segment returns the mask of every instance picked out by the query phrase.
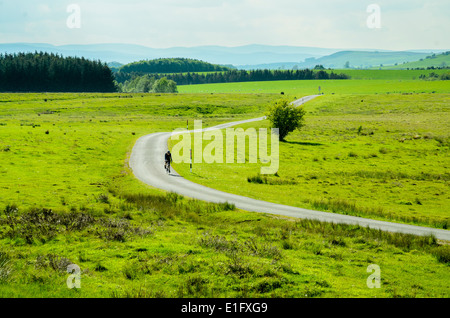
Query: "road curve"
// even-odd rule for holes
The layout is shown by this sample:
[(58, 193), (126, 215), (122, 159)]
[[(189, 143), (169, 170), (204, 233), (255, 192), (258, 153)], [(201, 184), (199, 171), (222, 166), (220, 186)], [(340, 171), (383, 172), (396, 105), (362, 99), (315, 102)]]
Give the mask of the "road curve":
[[(425, 236), (431, 234), (440, 240), (450, 241), (450, 231), (445, 230), (369, 219), (333, 213), (317, 211), (273, 203), (224, 192), (194, 183), (185, 179), (173, 170), (169, 176), (163, 168), (164, 154), (168, 149), (168, 141), (171, 136), (171, 131), (146, 135), (137, 140), (130, 156), (129, 165), (136, 178), (147, 184), (157, 188), (176, 193), (184, 196), (206, 201), (218, 203), (228, 202), (234, 204), (237, 208), (248, 211), (265, 213), (298, 218), (311, 219), (328, 222), (357, 225), (385, 231)], [(265, 117), (227, 123), (204, 129), (205, 130), (222, 129), (241, 124), (265, 119)], [(319, 95), (312, 95), (292, 102), (297, 106), (309, 101)]]

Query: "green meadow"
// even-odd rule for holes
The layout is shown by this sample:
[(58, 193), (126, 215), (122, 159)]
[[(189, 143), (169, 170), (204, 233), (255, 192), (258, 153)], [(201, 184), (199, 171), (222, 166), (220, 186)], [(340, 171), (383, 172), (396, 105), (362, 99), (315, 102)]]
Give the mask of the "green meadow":
[[(192, 126), (195, 119), (201, 119), (204, 126), (262, 116), (270, 103), (280, 98), (279, 89), (300, 97), (317, 86), (317, 81), (300, 83), (306, 88), (298, 90), (299, 83), (271, 83), (278, 86), (271, 91), (269, 82), (263, 91), (234, 94), (214, 91), (184, 94), (0, 94), (0, 297), (295, 297), (450, 297), (449, 247), (433, 238), (389, 233), (352, 226), (330, 224), (241, 211), (230, 204), (213, 204), (194, 200), (146, 186), (133, 177), (127, 163), (134, 141), (146, 134)], [(409, 90), (420, 89), (420, 94), (407, 95), (395, 94), (393, 85), (376, 95), (371, 82), (358, 84), (364, 93), (354, 93), (356, 81), (336, 83), (336, 94), (323, 96), (305, 106), (308, 111), (305, 128), (289, 137), (280, 149), (282, 157), (279, 176), (271, 176), (269, 184), (248, 182), (247, 177), (257, 177), (257, 166), (221, 167), (231, 175), (216, 171), (218, 165), (196, 166), (191, 175), (182, 164), (175, 166), (186, 178), (234, 192), (230, 185), (238, 170), (237, 187), (250, 196), (271, 193), (265, 199), (274, 200), (279, 187), (290, 188), (284, 185), (270, 184), (272, 179), (293, 180), (292, 187), (296, 194), (288, 203), (298, 205), (330, 204), (329, 198), (339, 198), (367, 209), (359, 213), (373, 216), (371, 208), (377, 207), (372, 189), (380, 189), (380, 197), (387, 205), (376, 217), (442, 226), (449, 219), (444, 208), (448, 203), (448, 127), (444, 117), (448, 112), (448, 89), (442, 82), (412, 83)], [(66, 284), (68, 264), (77, 264), (81, 270), (81, 288), (69, 289)], [(372, 263), (381, 267), (381, 288), (368, 288), (368, 268)], [(417, 170), (414, 165), (425, 163), (423, 169)], [(325, 177), (326, 169), (335, 169)], [(348, 95), (341, 95), (339, 87)]]
[(179, 93), (231, 93), (254, 94), (266, 93), (277, 94), (283, 93), (290, 98), (294, 99), (309, 95), (318, 94), (320, 86), (320, 92), (327, 95), (340, 94), (381, 94), (416, 93), (447, 93), (449, 90), (449, 83), (445, 81), (400, 80), (392, 79), (378, 79), (372, 80), (356, 79), (354, 80), (332, 80), (292, 81), (252, 82), (217, 84), (187, 85), (178, 87)]
[[(449, 149), (450, 143), (448, 115), (450, 106), (450, 94), (374, 94), (370, 95), (323, 95), (305, 104), (306, 116), (304, 128), (289, 135), (285, 142), (280, 143), (280, 166), (276, 175), (260, 175), (261, 168), (271, 163), (249, 163), (249, 139), (246, 145), (246, 163), (226, 163), (225, 156), (221, 163), (193, 165), (193, 174), (189, 172), (189, 163), (174, 164), (175, 169), (184, 176), (192, 181), (225, 191), (282, 204), (391, 221), (417, 224), (447, 229), (450, 225), (448, 186), (450, 181), (449, 162)], [(240, 128), (269, 128), (269, 122), (265, 121), (241, 125)], [(227, 148), (226, 134), (223, 130), (223, 149)], [(203, 147), (207, 147), (210, 142), (204, 140)]]

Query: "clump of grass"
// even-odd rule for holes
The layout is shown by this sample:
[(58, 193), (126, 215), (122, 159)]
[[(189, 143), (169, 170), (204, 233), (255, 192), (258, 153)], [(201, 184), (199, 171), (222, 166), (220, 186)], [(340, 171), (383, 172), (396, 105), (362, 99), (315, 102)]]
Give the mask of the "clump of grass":
[(450, 173), (446, 172), (442, 173), (426, 173), (422, 172), (414, 175), (405, 173), (400, 171), (390, 171), (392, 170), (380, 171), (358, 170), (357, 171), (347, 172), (339, 171), (333, 172), (337, 175), (348, 177), (357, 176), (362, 178), (385, 179), (392, 180), (405, 179), (409, 179), (419, 181), (435, 181), (439, 180), (448, 181), (450, 180)]
[(97, 199), (99, 202), (108, 204), (110, 203), (109, 198), (110, 197), (106, 194), (100, 194), (97, 198)]
[(186, 292), (187, 296), (196, 296), (194, 297), (203, 296), (207, 296), (208, 292), (208, 283), (209, 283), (208, 279), (204, 278), (199, 275), (195, 275), (187, 278), (183, 285), (180, 287)]
[(433, 139), (437, 141), (439, 147), (450, 147), (450, 137), (438, 136), (434, 136), (434, 138)]
[(432, 254), (435, 256), (438, 261), (445, 264), (449, 264), (450, 262), (450, 246), (448, 245), (443, 245), (438, 247), (437, 247), (432, 250)]
[(0, 252), (0, 283), (6, 283), (10, 280), (12, 271), (12, 267), (11, 263), (10, 258), (6, 253), (2, 252)]
[[(306, 202), (312, 205), (314, 209), (325, 211), (331, 211), (333, 212), (359, 216), (369, 216), (373, 215), (390, 219), (403, 221), (403, 222), (419, 224), (421, 223), (426, 224), (431, 224), (437, 228), (448, 228), (448, 221), (436, 220), (429, 218), (410, 216), (399, 216), (385, 211), (383, 207), (379, 206), (370, 207), (366, 206), (361, 206), (352, 201), (349, 201), (345, 199), (327, 199), (323, 198), (321, 199), (307, 200)], [(408, 201), (402, 201), (398, 204), (413, 205), (413, 203)], [(418, 199), (414, 202), (419, 205), (423, 204)]]
[(228, 262), (226, 264), (225, 273), (226, 275), (230, 274), (235, 275), (240, 278), (244, 278), (244, 277), (253, 275), (254, 274), (254, 270), (249, 262), (244, 261), (244, 259), (235, 252), (227, 254), (228, 258)]
[(198, 241), (199, 245), (203, 246), (204, 247), (212, 248), (217, 251), (222, 252), (231, 252), (239, 250), (240, 246), (237, 240), (229, 240), (225, 237), (216, 235), (215, 236), (208, 234), (210, 233), (205, 232)]
[(154, 232), (149, 228), (143, 228), (132, 226), (127, 219), (119, 219), (103, 218), (99, 220), (100, 226), (97, 230), (97, 234), (103, 239), (109, 241), (115, 241), (124, 242), (130, 238), (137, 235), (142, 237), (145, 236), (150, 235)]
[(354, 213), (361, 212), (361, 210), (356, 204), (356, 203), (343, 199), (321, 199), (319, 200), (314, 200), (310, 201), (310, 202), (315, 209), (324, 210), (329, 210), (333, 212), (341, 212)]
[[(413, 249), (420, 249), (429, 251), (433, 248), (438, 246), (437, 239), (433, 236), (418, 236), (410, 234), (398, 233), (394, 233), (363, 227), (356, 225), (339, 224), (322, 222), (315, 220), (302, 219), (295, 222), (295, 224), (298, 228), (310, 233), (315, 233), (324, 235), (332, 240), (333, 240), (337, 237), (346, 237), (359, 238), (361, 243), (373, 241), (378, 242), (382, 241), (403, 249), (407, 251)], [(344, 244), (344, 242), (338, 244)], [(315, 250), (312, 247), (311, 250)]]
[(208, 233), (203, 233), (201, 238), (198, 241), (201, 246), (205, 247), (212, 248), (217, 251), (221, 252), (230, 253), (234, 253), (238, 252), (243, 253), (247, 255), (263, 257), (274, 259), (279, 259), (282, 257), (280, 249), (276, 246), (271, 245), (259, 242), (255, 237), (251, 237), (243, 242), (240, 242), (235, 239), (233, 240), (229, 240), (225, 237), (221, 236), (213, 236)]
[(165, 195), (156, 195), (140, 193), (121, 193), (117, 192), (113, 189), (110, 189), (111, 192), (116, 194), (120, 198), (126, 200), (126, 202), (132, 204), (140, 210), (154, 212), (162, 218), (173, 219), (177, 217), (190, 217), (188, 218), (199, 220), (200, 215), (205, 214), (223, 211), (231, 211), (236, 209), (235, 205), (227, 202), (219, 203), (209, 203), (198, 200), (190, 199), (186, 199), (181, 195), (171, 192), (170, 192)]
[(124, 241), (134, 236), (144, 236), (152, 234), (152, 230), (148, 228), (141, 228), (136, 226), (132, 226), (128, 220), (124, 218), (118, 219), (94, 217), (89, 214), (80, 212), (58, 213), (50, 209), (32, 209), (26, 212), (19, 214), (18, 209), (14, 205), (5, 207), (4, 213), (6, 217), (0, 219), (0, 226), (5, 225), (0, 237), (21, 238), (25, 240), (27, 244), (32, 244), (36, 241), (45, 242), (54, 238), (59, 234), (70, 232), (79, 232), (91, 227), (95, 227), (95, 233), (101, 238), (110, 241)]
[(60, 257), (57, 255), (52, 254), (49, 254), (45, 255), (39, 255), (36, 259), (35, 264), (35, 268), (39, 269), (44, 268), (50, 268), (60, 273), (64, 273), (67, 272), (67, 267), (72, 264), (74, 264), (73, 262), (68, 259), (64, 257)]
[(293, 179), (281, 178), (277, 175), (278, 176), (273, 176), (257, 174), (256, 176), (247, 177), (247, 182), (252, 183), (260, 184), (275, 185), (294, 185), (298, 183)]
[(8, 237), (12, 238), (16, 237), (25, 239), (28, 244), (32, 244), (36, 240), (44, 242), (53, 238), (60, 233), (67, 231), (81, 231), (95, 223), (95, 218), (87, 214), (74, 212), (68, 213), (57, 213), (50, 209), (32, 209), (19, 215), (19, 211), (15, 205), (8, 205), (4, 211), (5, 218), (0, 218), (0, 225), (6, 225), (1, 237)]
[(257, 283), (255, 285), (253, 288), (257, 293), (261, 293), (262, 294), (271, 292), (277, 289), (281, 288), (289, 282), (287, 279), (283, 278), (279, 278), (265, 277)]

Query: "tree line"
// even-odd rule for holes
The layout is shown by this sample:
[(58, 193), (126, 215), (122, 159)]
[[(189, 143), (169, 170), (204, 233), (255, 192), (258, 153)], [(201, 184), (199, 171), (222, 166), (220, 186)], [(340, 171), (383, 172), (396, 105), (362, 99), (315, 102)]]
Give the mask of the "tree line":
[(64, 57), (51, 53), (36, 52), (34, 53), (0, 54), (0, 91), (5, 92), (113, 92), (117, 91), (114, 75), (109, 67), (100, 61), (92, 61), (84, 58), (68, 57)]
[[(323, 70), (315, 71), (306, 69), (304, 70), (254, 70), (250, 71), (242, 70), (233, 70), (221, 72), (205, 73), (194, 73), (158, 74), (153, 75), (155, 79), (158, 79), (164, 77), (175, 82), (179, 85), (189, 85), (197, 84), (220, 83), (239, 82), (262, 81), (296, 80), (317, 80), (340, 79), (347, 79), (351, 77), (343, 73), (339, 74), (332, 72), (327, 72)], [(124, 83), (143, 75), (138, 73), (124, 73), (120, 72), (115, 74), (117, 82)]]
[(177, 84), (173, 80), (169, 80), (165, 77), (158, 79), (147, 74), (147, 75), (136, 77), (134, 79), (127, 81), (118, 84), (118, 88), (119, 92), (136, 93), (178, 93)]
[(142, 74), (171, 73), (198, 72), (211, 72), (226, 71), (232, 69), (228, 67), (209, 63), (194, 59), (182, 58), (159, 58), (161, 59), (147, 60), (131, 63), (123, 66), (119, 68), (119, 72), (124, 73), (138, 73)]

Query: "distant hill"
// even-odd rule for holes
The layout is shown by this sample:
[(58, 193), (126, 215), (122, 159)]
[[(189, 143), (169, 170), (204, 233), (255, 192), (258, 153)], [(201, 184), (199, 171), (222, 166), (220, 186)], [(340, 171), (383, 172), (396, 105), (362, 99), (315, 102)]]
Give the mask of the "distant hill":
[(162, 48), (152, 48), (139, 45), (123, 44), (103, 44), (81, 45), (68, 45), (56, 46), (48, 44), (34, 43), (6, 43), (0, 45), (0, 53), (39, 52), (57, 53), (64, 56), (83, 57), (90, 59), (99, 60), (106, 62), (118, 62), (122, 64), (126, 64), (141, 60), (163, 58), (179, 57), (197, 59), (211, 63), (224, 65), (228, 64), (233, 65), (259, 64), (268, 63), (300, 62), (307, 58), (315, 57), (316, 58), (334, 53), (340, 51), (338, 49), (286, 46), (248, 45), (235, 47), (213, 46), (182, 47)]
[[(216, 46), (207, 46), (160, 48), (152, 48), (140, 45), (126, 44), (108, 44), (68, 45), (56, 46), (43, 43), (0, 43), (0, 54), (9, 53), (29, 52), (33, 53), (37, 51), (57, 54), (67, 57), (82, 57), (92, 60), (100, 60), (107, 63), (113, 62), (123, 64), (144, 60), (164, 58), (180, 57), (200, 60), (213, 64), (238, 66), (243, 69), (293, 69), (297, 64), (299, 69), (310, 68), (320, 64), (327, 68), (343, 68), (348, 60), (351, 67), (374, 67), (383, 64), (383, 66), (415, 61), (430, 55), (445, 52), (445, 50), (429, 50), (397, 52), (382, 50), (355, 49), (351, 51), (334, 48), (326, 48), (291, 46), (247, 45), (234, 47)], [(116, 65), (109, 66), (117, 69)]]
[(180, 58), (163, 58), (161, 59), (147, 60), (131, 63), (120, 67), (118, 72), (125, 73), (136, 73), (141, 75), (145, 74), (168, 73), (203, 72), (214, 72), (231, 70), (231, 68), (194, 59)]
[(429, 55), (417, 61), (404, 63), (398, 63), (398, 65), (385, 66), (383, 69), (405, 69), (428, 68), (433, 67), (435, 68), (450, 67), (450, 51), (439, 54), (435, 54)]
[(368, 68), (379, 67), (382, 65), (393, 65), (396, 63), (401, 63), (405, 62), (416, 61), (431, 54), (429, 53), (405, 52), (381, 52), (375, 51), (371, 52), (357, 51), (341, 51), (327, 56), (316, 59), (308, 59), (303, 63), (298, 64), (300, 68), (310, 68), (316, 65), (322, 65), (326, 68), (332, 68), (336, 69), (347, 68)]
[[(313, 68), (317, 65), (322, 65), (326, 68), (338, 69), (349, 68), (380, 68), (380, 64), (384, 68), (392, 68), (396, 63), (400, 69), (404, 67), (399, 64), (407, 63), (411, 61), (417, 61), (420, 59), (424, 59), (433, 53), (421, 52), (402, 52), (358, 51), (341, 51), (329, 55), (318, 58), (308, 58), (301, 62), (290, 62), (272, 63), (253, 65), (238, 65), (236, 68), (246, 70), (262, 69), (279, 70), (285, 70)], [(442, 58), (434, 60), (434, 64), (441, 64), (446, 61), (446, 58)], [(432, 60), (428, 60), (421, 64), (432, 66)], [(414, 66), (408, 66), (405, 64), (404, 68)], [(448, 66), (450, 63), (446, 62)]]

